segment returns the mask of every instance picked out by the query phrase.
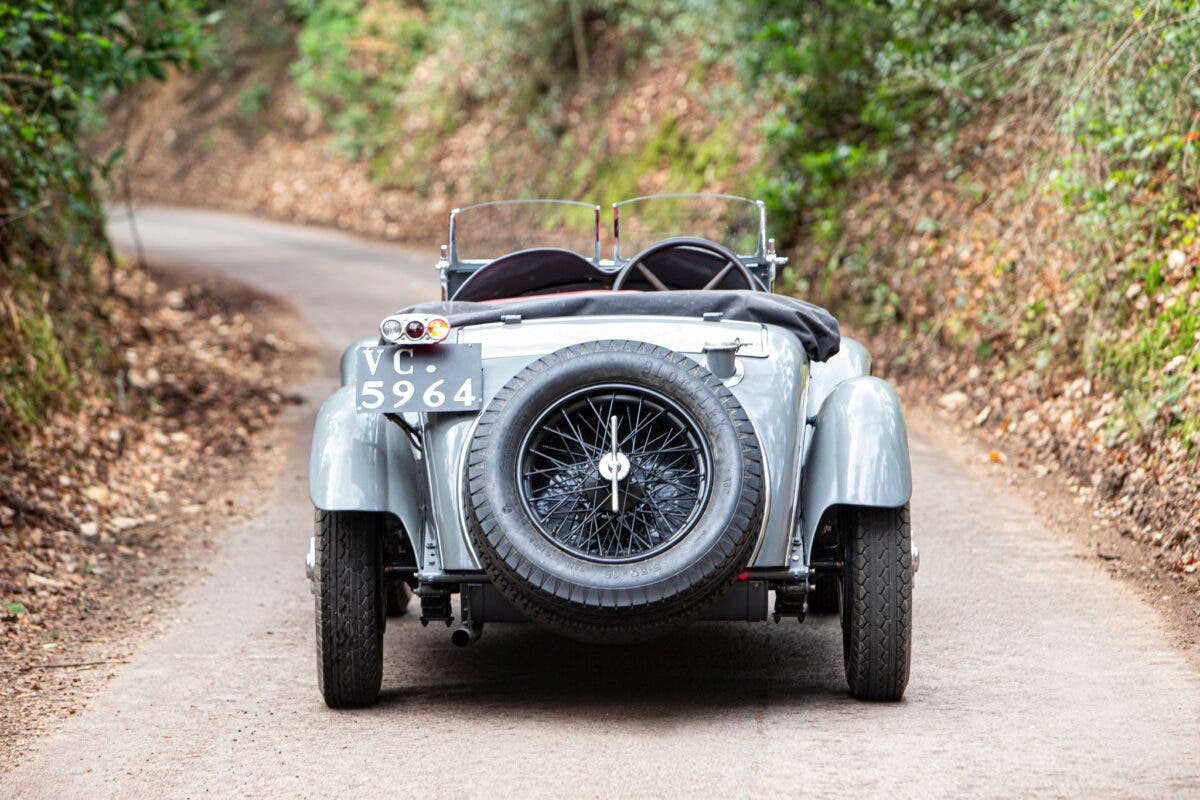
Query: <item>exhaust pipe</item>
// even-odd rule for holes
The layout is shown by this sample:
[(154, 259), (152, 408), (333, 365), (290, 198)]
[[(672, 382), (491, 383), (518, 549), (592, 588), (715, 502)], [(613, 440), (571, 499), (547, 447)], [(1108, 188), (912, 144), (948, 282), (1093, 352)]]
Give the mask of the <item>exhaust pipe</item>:
[(451, 643), (457, 647), (464, 648), (478, 640), (481, 636), (483, 627), (482, 623), (475, 623), (468, 625), (461, 625), (453, 630), (450, 635)]

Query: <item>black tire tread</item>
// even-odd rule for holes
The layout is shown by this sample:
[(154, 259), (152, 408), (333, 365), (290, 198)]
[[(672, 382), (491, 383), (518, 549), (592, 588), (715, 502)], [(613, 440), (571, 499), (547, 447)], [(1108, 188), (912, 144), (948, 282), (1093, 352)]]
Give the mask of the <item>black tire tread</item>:
[(317, 510), (316, 515), (315, 568), (316, 638), (319, 688), (327, 705), (335, 709), (369, 705), (376, 700), (382, 683), (383, 637), (382, 546), (378, 520), (375, 515), (358, 512), (330, 512)]
[(843, 606), (849, 601), (849, 614), (843, 611), (845, 670), (851, 693), (859, 699), (886, 701), (901, 700), (909, 679), (911, 656), (912, 576), (911, 539), (908, 506), (894, 509), (854, 509), (847, 512), (848, 521), (843, 531), (846, 545), (845, 569), (850, 573), (844, 585), (851, 596), (843, 599)]

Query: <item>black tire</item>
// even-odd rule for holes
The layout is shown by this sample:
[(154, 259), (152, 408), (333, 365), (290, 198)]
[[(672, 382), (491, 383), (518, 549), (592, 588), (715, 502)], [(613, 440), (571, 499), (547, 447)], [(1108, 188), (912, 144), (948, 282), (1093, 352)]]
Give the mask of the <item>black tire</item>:
[[(724, 595), (746, 563), (760, 528), (763, 492), (760, 453), (750, 419), (729, 390), (704, 367), (688, 357), (648, 343), (625, 341), (603, 341), (565, 347), (527, 366), (498, 392), (481, 416), (471, 443), (467, 464), (468, 518), (475, 547), (495, 587), (522, 613), (566, 636), (587, 641), (624, 642), (648, 639), (695, 618)], [(532, 517), (521, 492), (518, 470), (521, 447), (540, 416), (570, 393), (613, 384), (638, 387), (664, 398), (693, 422), (709, 453), (711, 490), (697, 514), (668, 546), (616, 563), (590, 559), (553, 543)]]
[(369, 705), (377, 699), (382, 680), (384, 614), (382, 522), (378, 515), (359, 512), (332, 512), (318, 511), (316, 515), (315, 575), (316, 635), (319, 688), (327, 705), (334, 709)]
[(412, 590), (407, 583), (400, 580), (394, 580), (388, 584), (386, 591), (386, 614), (390, 618), (403, 616), (407, 614), (408, 606), (413, 594)]
[(838, 614), (840, 609), (839, 590), (839, 578), (835, 575), (823, 575), (816, 578), (814, 585), (808, 595), (807, 613), (811, 615), (827, 615)]
[(845, 548), (841, 601), (845, 671), (851, 694), (861, 700), (896, 701), (901, 699), (909, 679), (911, 652), (912, 594), (913, 580), (909, 510), (907, 506), (896, 509), (848, 509), (841, 514), (840, 536)]

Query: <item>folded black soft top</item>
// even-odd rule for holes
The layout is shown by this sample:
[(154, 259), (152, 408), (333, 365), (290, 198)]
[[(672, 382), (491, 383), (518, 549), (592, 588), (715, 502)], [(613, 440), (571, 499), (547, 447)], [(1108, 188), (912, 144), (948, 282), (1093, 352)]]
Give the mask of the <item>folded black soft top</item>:
[(797, 337), (812, 361), (822, 362), (838, 352), (840, 341), (839, 327), (835, 318), (823, 308), (790, 297), (758, 291), (736, 290), (683, 290), (666, 292), (610, 292), (602, 291), (528, 297), (497, 303), (458, 301), (439, 301), (420, 303), (398, 313), (422, 313), (443, 315), (456, 327), (499, 322), (504, 315), (519, 315), (524, 319), (559, 317), (623, 315), (700, 317), (706, 312), (719, 312), (727, 319), (775, 325), (787, 329)]

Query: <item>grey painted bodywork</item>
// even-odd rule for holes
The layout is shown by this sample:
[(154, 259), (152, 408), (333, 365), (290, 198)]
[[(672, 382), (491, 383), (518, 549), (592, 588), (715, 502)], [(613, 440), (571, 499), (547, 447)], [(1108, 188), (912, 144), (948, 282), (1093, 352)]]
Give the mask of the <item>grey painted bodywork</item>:
[[(815, 532), (826, 509), (841, 504), (896, 507), (907, 503), (911, 490), (906, 432), (898, 399), (885, 382), (868, 376), (870, 360), (861, 344), (844, 338), (841, 352), (823, 364), (811, 365), (798, 340), (782, 328), (750, 322), (688, 318), (590, 317), (489, 324), (459, 329), (451, 334), (456, 342), (483, 344), (484, 406), (516, 373), (538, 358), (567, 345), (606, 339), (624, 339), (658, 344), (704, 362), (706, 345), (738, 339), (737, 373), (727, 384), (750, 416), (762, 450), (768, 488), (764, 521), (750, 566), (777, 569), (807, 566)], [(462, 499), (463, 461), (477, 416), (473, 413), (446, 413), (407, 417), (421, 431), (424, 458), (409, 442), (401, 428), (382, 416), (355, 412), (353, 350), (372, 341), (357, 342), (342, 359), (342, 386), (322, 407), (316, 423), (310, 463), (310, 491), (315, 507), (326, 510), (386, 511), (397, 516), (410, 536), (423, 580), (480, 568), (466, 529)]]
[(900, 402), (893, 389), (883, 380), (868, 375), (845, 378), (829, 391), (816, 415), (800, 498), (801, 507), (804, 511), (804, 541), (809, 552), (823, 515), (830, 509), (839, 506), (899, 507), (907, 503), (911, 495), (911, 476), (906, 429)]
[(424, 516), (420, 487), (417, 455), (401, 428), (379, 414), (357, 414), (355, 403), (355, 387), (345, 383), (327, 399), (318, 413), (310, 452), (309, 477), (310, 498), (316, 508), (321, 510), (389, 512), (397, 516), (410, 536), (420, 533)]

